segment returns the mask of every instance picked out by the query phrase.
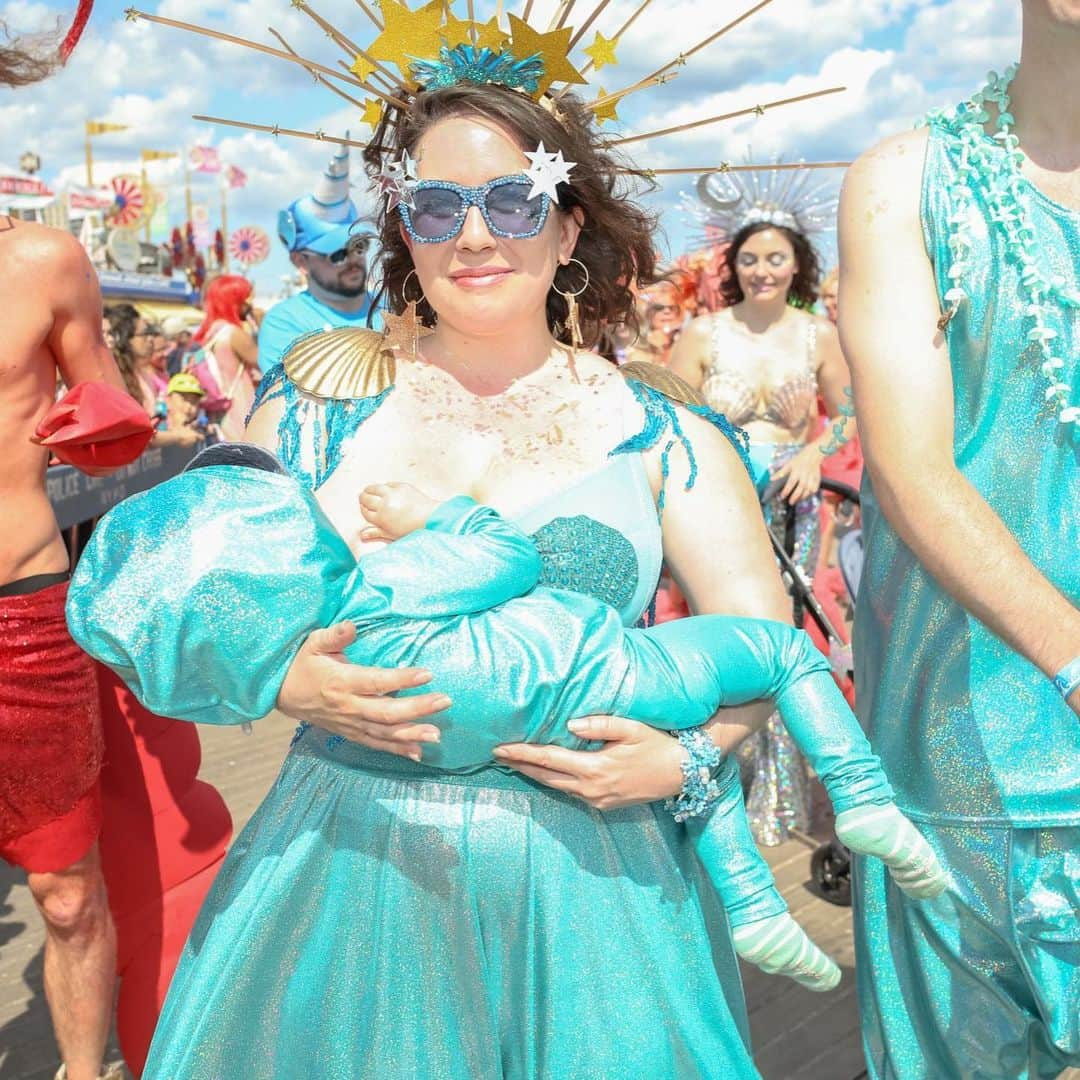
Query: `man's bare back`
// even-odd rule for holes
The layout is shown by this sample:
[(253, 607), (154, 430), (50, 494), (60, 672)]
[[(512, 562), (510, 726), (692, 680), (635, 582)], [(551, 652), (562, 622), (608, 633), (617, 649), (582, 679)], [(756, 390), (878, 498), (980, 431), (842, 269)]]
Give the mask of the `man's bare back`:
[(0, 299), (7, 315), (0, 353), (0, 536), (0, 585), (31, 575), (63, 572), (69, 563), (44, 486), (49, 451), (30, 442), (35, 427), (53, 403), (58, 373), (68, 388), (85, 381), (105, 381), (123, 390), (123, 381), (102, 336), (102, 302), (96, 275), (78, 240), (64, 232), (0, 215)]

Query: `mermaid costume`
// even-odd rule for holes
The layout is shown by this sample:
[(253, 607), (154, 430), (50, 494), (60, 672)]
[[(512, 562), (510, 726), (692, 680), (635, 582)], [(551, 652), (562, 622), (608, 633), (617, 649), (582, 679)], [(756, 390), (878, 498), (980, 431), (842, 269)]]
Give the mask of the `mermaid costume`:
[[(281, 470), (210, 464), (190, 471), (110, 512), (84, 556), (69, 610), (76, 639), (124, 679), (143, 703), (158, 713), (214, 724), (248, 723), (269, 713), (302, 640), (321, 626), (351, 621), (358, 637), (344, 652), (350, 663), (383, 667), (420, 666), (435, 672), (454, 705), (439, 717), (442, 741), (424, 748), (425, 764), (450, 771), (471, 771), (491, 763), (497, 744), (522, 741), (586, 748), (566, 727), (572, 718), (612, 713), (672, 731), (700, 726), (720, 708), (772, 697), (798, 744), (806, 746), (839, 816), (857, 806), (892, 803), (892, 791), (829, 673), (829, 665), (802, 631), (771, 621), (706, 615), (643, 629), (624, 629), (615, 609), (601, 600), (541, 585), (544, 567), (535, 541), (492, 509), (461, 495), (440, 505), (421, 528), (358, 561), (308, 491)], [(739, 800), (728, 799), (723, 814), (689, 818), (695, 843), (736, 929), (787, 910), (746, 831)], [(803, 966), (810, 982), (822, 982), (824, 960), (806, 949)], [(548, 537), (549, 560), (557, 564), (575, 556), (572, 535), (563, 551)], [(182, 588), (154, 593), (149, 584), (167, 574), (183, 576)], [(223, 647), (218, 636), (223, 621), (239, 651)], [(204, 458), (228, 460), (231, 447), (206, 450)], [(498, 673), (494, 685), (476, 681), (477, 669)], [(134, 546), (140, 557), (118, 562), (113, 555)], [(265, 646), (253, 657), (249, 643), (261, 635)], [(189, 554), (207, 551), (212, 568)]]
[[(372, 751), (312, 727), (301, 728), (274, 787), (234, 846), (190, 938), (162, 1014), (145, 1077), (431, 1075), (459, 1078), (581, 1075), (754, 1077), (738, 975), (723, 914), (691, 851), (738, 873), (750, 838), (706, 828), (692, 850), (687, 832), (657, 805), (632, 807), (602, 814), (487, 761), (455, 772)], [(280, 500), (267, 506), (264, 476), (256, 499), (219, 504), (197, 499), (178, 516), (167, 485), (135, 515), (109, 514), (83, 563), (71, 617), (86, 645), (113, 655), (139, 656), (145, 685), (179, 695), (184, 712), (237, 720), (228, 702), (246, 701), (254, 715), (269, 709), (276, 696), (264, 659), (266, 643), (283, 641), (286, 611), (294, 625), (328, 625), (341, 604), (329, 582), (356, 564), (334, 533), (335, 571), (311, 531), (313, 502), (296, 515), (298, 489), (272, 476)], [(613, 605), (623, 626), (639, 619), (660, 569), (659, 527), (639, 451), (667, 432), (683, 438), (673, 405), (658, 393), (630, 383), (646, 421), (605, 467), (529, 508), (518, 520), (532, 534), (548, 581)], [(378, 405), (378, 397), (315, 406), (278, 373), (275, 384), (293, 398), (282, 422), (282, 454), (304, 486), (316, 486), (349, 438)], [(762, 924), (782, 906), (764, 864), (756, 868), (732, 917)], [(710, 822), (742, 822), (737, 770), (727, 761), (717, 775), (722, 795)], [(178, 650), (176, 628), (151, 616), (166, 608), (201, 623), (206, 635)], [(246, 590), (233, 591), (236, 570), (249, 595), (262, 595), (261, 616), (254, 622), (228, 617)], [(485, 698), (481, 643), (469, 639), (465, 678)], [(193, 524), (185, 510), (207, 507), (206, 533), (199, 544), (172, 543)], [(173, 552), (157, 571), (123, 573), (151, 560), (163, 544)], [(404, 602), (423, 603), (423, 595), (395, 576)], [(221, 470), (206, 467), (188, 476), (207, 486)], [(259, 515), (273, 541), (253, 543)], [(306, 440), (324, 452), (297, 457)], [(592, 1002), (585, 1016), (574, 1006), (584, 995)], [(297, 422), (314, 411), (322, 427)], [(472, 718), (460, 709), (461, 731)]]

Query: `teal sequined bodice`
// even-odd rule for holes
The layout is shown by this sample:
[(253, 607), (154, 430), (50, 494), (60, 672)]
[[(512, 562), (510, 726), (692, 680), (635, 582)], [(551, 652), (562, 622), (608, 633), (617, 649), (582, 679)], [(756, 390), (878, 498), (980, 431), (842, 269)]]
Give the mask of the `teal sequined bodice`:
[[(1046, 677), (992, 634), (935, 582), (880, 513), (867, 473), (861, 501), (867, 557), (858, 598), (855, 644), (859, 711), (906, 813), (939, 822), (970, 820), (1044, 826), (1080, 823), (1080, 724)], [(954, 454), (957, 467), (998, 515), (1039, 570), (1074, 604), (1080, 604), (1080, 463), (1077, 450), (1044, 407), (1046, 383), (1029, 337), (1032, 325), (1016, 267), (989, 210), (986, 195), (977, 184), (970, 188), (973, 245), (966, 285), (969, 295), (945, 329), (955, 400)], [(951, 192), (958, 182), (960, 142), (943, 124), (930, 126), (923, 182), (921, 219), (943, 311), (949, 287), (951, 219), (958, 211)], [(1060, 277), (1076, 287), (1080, 273), (1080, 214), (1053, 203), (1028, 185), (1039, 259), (1048, 278)], [(1059, 355), (1068, 361), (1061, 374), (1075, 400), (1080, 389), (1080, 312), (1062, 305), (1053, 310)]]
[(625, 626), (633, 625), (641, 618), (652, 598), (659, 579), (662, 557), (660, 529), (651, 491), (640, 454), (628, 453), (614, 456), (606, 465), (515, 516), (515, 523), (529, 533), (536, 544), (543, 568), (540, 583), (549, 587), (583, 593), (616, 607)]

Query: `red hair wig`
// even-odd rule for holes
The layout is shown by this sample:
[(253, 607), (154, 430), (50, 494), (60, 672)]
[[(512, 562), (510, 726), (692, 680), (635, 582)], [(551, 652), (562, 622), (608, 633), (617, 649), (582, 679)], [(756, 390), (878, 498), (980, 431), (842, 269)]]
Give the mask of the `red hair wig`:
[(192, 339), (197, 344), (204, 344), (216, 322), (223, 321), (238, 326), (244, 322), (241, 313), (244, 304), (250, 299), (252, 292), (252, 283), (241, 275), (223, 275), (216, 278), (208, 285), (205, 296), (205, 318)]

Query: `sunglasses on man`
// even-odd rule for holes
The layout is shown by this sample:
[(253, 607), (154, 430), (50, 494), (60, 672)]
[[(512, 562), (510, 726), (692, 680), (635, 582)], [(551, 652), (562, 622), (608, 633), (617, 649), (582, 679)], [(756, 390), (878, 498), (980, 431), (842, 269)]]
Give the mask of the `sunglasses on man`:
[(366, 258), (367, 240), (362, 241), (351, 241), (347, 246), (328, 254), (324, 254), (308, 249), (304, 249), (303, 253), (310, 256), (315, 256), (325, 259), (333, 265), (338, 266), (345, 262), (351, 253), (356, 253)]

